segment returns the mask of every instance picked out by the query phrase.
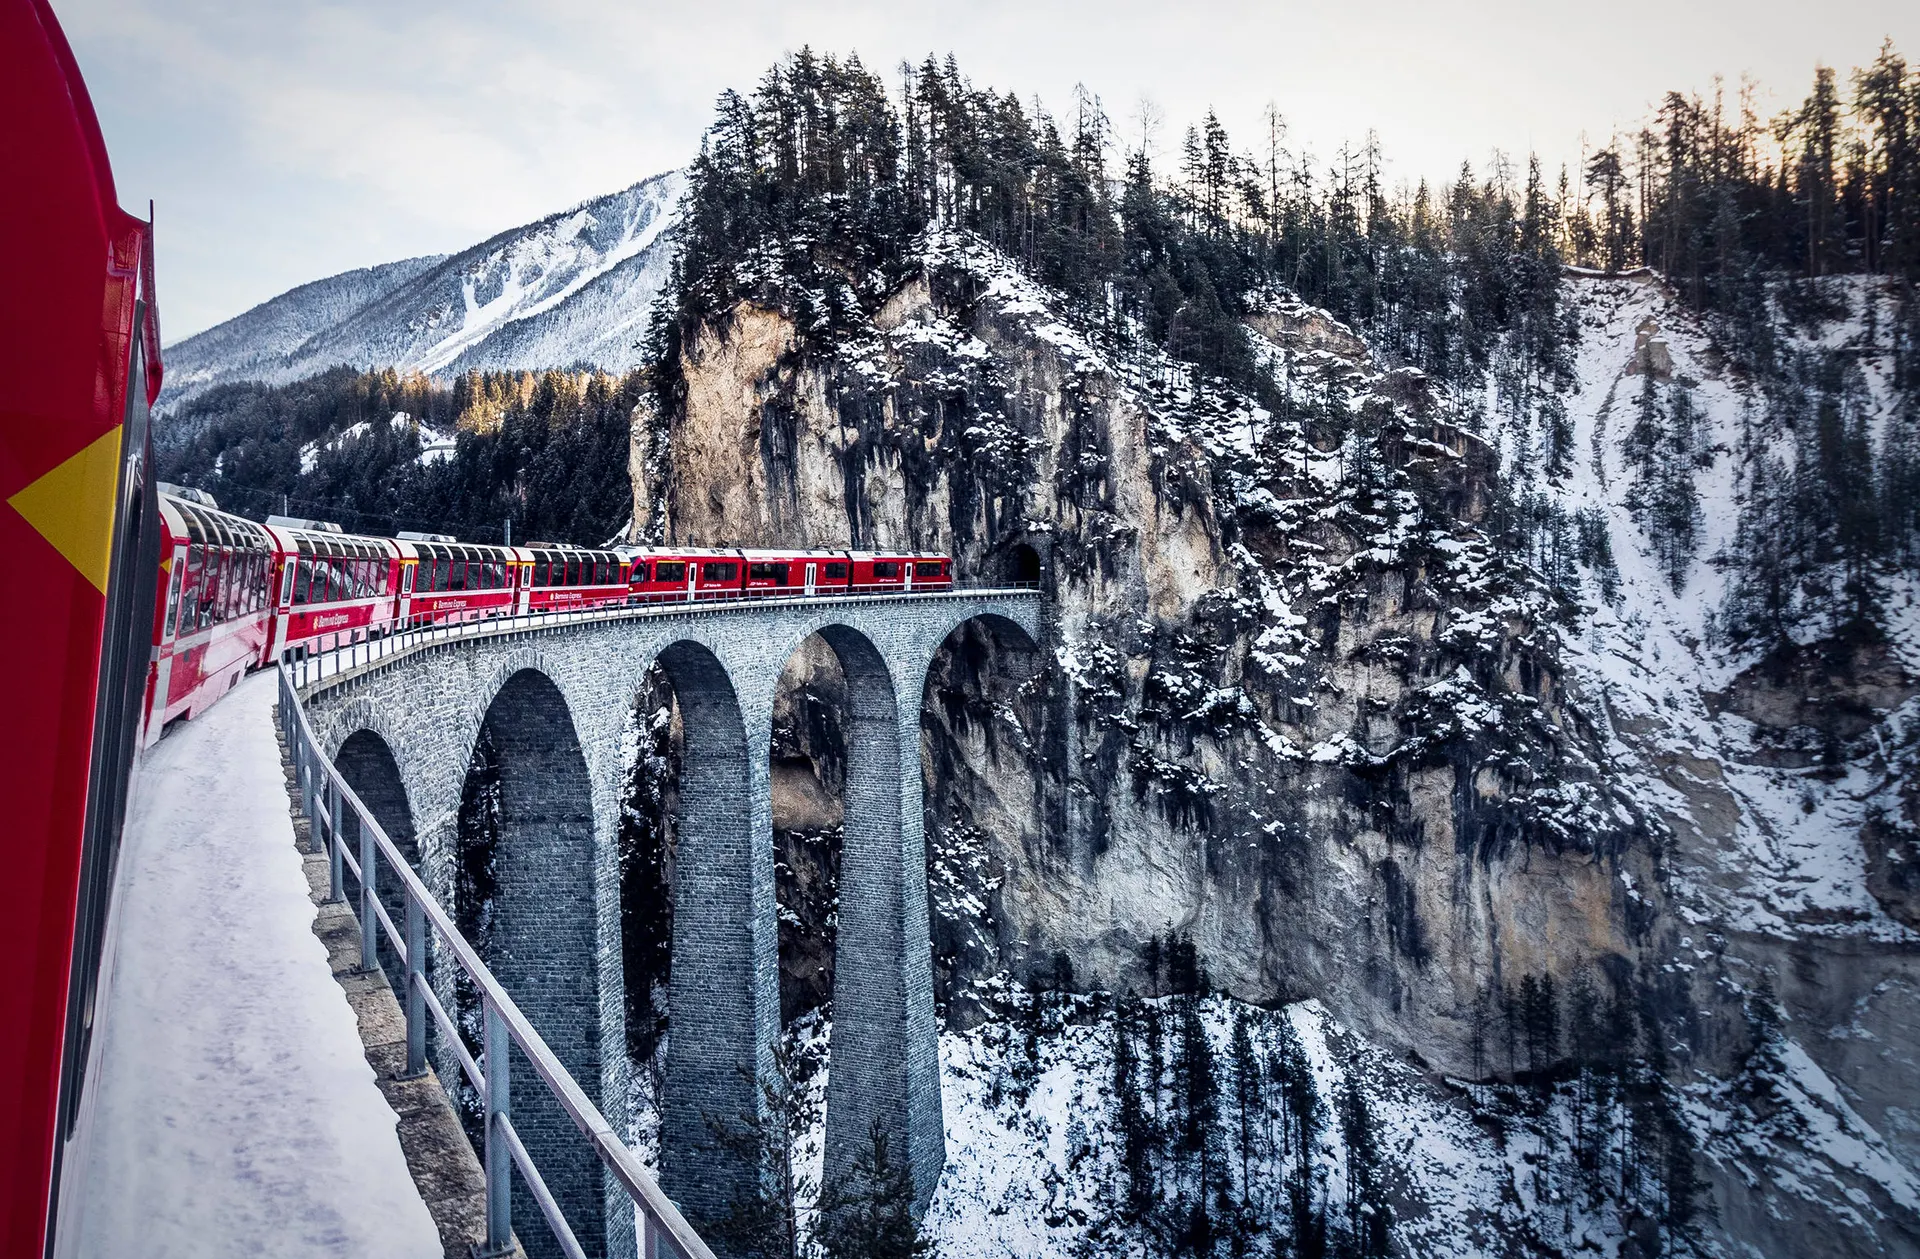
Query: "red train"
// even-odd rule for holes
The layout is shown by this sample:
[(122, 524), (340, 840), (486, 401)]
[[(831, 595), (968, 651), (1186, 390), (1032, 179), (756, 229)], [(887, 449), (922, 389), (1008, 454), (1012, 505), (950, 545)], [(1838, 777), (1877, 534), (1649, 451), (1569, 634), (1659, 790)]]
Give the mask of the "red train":
[(218, 510), (211, 497), (162, 484), (159, 499), (162, 540), (143, 741), (155, 742), (171, 723), (193, 716), (235, 685), (243, 674), (291, 651), (390, 633), (395, 629), (513, 615), (639, 604), (762, 598), (883, 595), (952, 588), (951, 559), (946, 555), (902, 552), (670, 548), (587, 549), (540, 543), (516, 547), (464, 544), (443, 536), (356, 537), (319, 522), (270, 518), (265, 526)]

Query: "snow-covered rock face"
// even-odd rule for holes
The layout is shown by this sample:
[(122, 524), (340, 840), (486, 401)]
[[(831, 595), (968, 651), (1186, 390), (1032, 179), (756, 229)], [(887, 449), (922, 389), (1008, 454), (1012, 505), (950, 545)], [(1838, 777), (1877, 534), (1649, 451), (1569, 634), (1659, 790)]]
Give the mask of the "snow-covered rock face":
[[(1764, 1253), (1912, 1253), (1920, 1230), (1912, 1180), (1920, 1164), (1920, 1063), (1912, 1049), (1920, 1022), (1920, 940), (1912, 827), (1920, 817), (1916, 754), (1920, 739), (1920, 651), (1912, 574), (1888, 573), (1879, 623), (1865, 632), (1817, 615), (1801, 623), (1791, 644), (1770, 650), (1730, 645), (1724, 630), (1728, 588), (1743, 575), (1738, 533), (1756, 459), (1794, 460), (1794, 433), (1769, 425), (1765, 398), (1727, 368), (1709, 340), (1653, 278), (1573, 281), (1583, 318), (1579, 392), (1568, 401), (1577, 455), (1572, 478), (1557, 490), (1569, 510), (1596, 511), (1608, 524), (1619, 566), (1617, 599), (1594, 598), (1562, 652), (1569, 693), (1605, 717), (1606, 759), (1670, 828), (1668, 896), (1648, 953), (1666, 982), (1663, 999), (1687, 1031), (1674, 1046), (1697, 1076), (1695, 1115), (1720, 1178), (1715, 1192), (1726, 1229), (1735, 1236), (1771, 1236)], [(1669, 405), (1675, 389), (1692, 397), (1699, 537), (1674, 581), (1633, 502), (1640, 474), (1622, 452), (1649, 365)], [(1889, 384), (1892, 358), (1855, 319), (1809, 333), (1787, 330), (1789, 351), (1847, 343), (1861, 376), (1866, 422), (1877, 447), (1904, 400)], [(1785, 1016), (1776, 1034), (1757, 1038), (1736, 1004), (1771, 988)], [(1855, 315), (1885, 298), (1864, 280), (1835, 281)]]
[(449, 374), (470, 369), (539, 369), (587, 364), (615, 373), (637, 366), (651, 305), (666, 280), (670, 258), (661, 236), (672, 223), (686, 182), (680, 172), (670, 172), (494, 238), (456, 255), (415, 259), (336, 276), (292, 290), (225, 323), (167, 348), (167, 405), (231, 380), (290, 383), (337, 364)]
[[(1654, 279), (1568, 279), (1583, 330), (1571, 391), (1452, 396), (1416, 372), (1383, 368), (1355, 332), (1279, 294), (1249, 323), (1286, 404), (1275, 414), (1118, 335), (1092, 330), (993, 254), (960, 237), (933, 236), (920, 274), (873, 304), (870, 325), (830, 338), (744, 302), (689, 339), (679, 403), (635, 418), (635, 518), (680, 541), (952, 547), (965, 577), (1011, 577), (1030, 546), (1055, 599), (1044, 659), (1013, 669), (984, 632), (953, 640), (928, 679), (929, 835), (936, 953), (952, 1024), (992, 1029), (1007, 1012), (1007, 982), (1070, 973), (1079, 988), (1144, 991), (1144, 947), (1153, 936), (1190, 935), (1216, 986), (1253, 1002), (1316, 1001), (1351, 1034), (1429, 1071), (1480, 1079), (1512, 1068), (1490, 1045), (1523, 979), (1620, 995), (1677, 1081), (1722, 1223), (1699, 1244), (1867, 1254), (1920, 1228), (1909, 1198), (1920, 1151), (1913, 1035), (1920, 1011), (1910, 844), (1920, 649), (1910, 581), (1895, 577), (1883, 643), (1825, 643), (1764, 659), (1729, 647), (1723, 623), (1746, 459), (1782, 444), (1754, 421), (1760, 403)], [(1642, 405), (1691, 406), (1689, 510), (1660, 529), (1633, 427)], [(1562, 571), (1550, 581), (1490, 541), (1501, 478), (1567, 525)], [(1646, 1216), (1575, 1217), (1564, 1226), (1604, 1247), (1660, 1243)], [(950, 1193), (935, 1210), (943, 1243), (1001, 1234)], [(1068, 1253), (1074, 1210), (1058, 1210), (1030, 1253)], [(1540, 453), (1549, 422), (1572, 431), (1568, 467), (1548, 470)], [(1463, 1190), (1460, 1209), (1489, 1220), (1498, 1209)], [(964, 1153), (948, 1175), (997, 1178)], [(1073, 1164), (1056, 1132), (1053, 1171), (1069, 1182)], [(1776, 998), (1785, 1022), (1774, 1033), (1755, 1022)], [(1393, 1123), (1434, 1104), (1405, 1095)], [(1494, 1199), (1518, 1181), (1483, 1176)]]
[(868, 332), (828, 347), (812, 343), (781, 313), (743, 305), (690, 342), (683, 407), (664, 424), (640, 424), (636, 512), (679, 540), (715, 543), (774, 535), (795, 545), (953, 546), (966, 576), (1009, 576), (1016, 545), (1042, 552), (1057, 610), (1040, 674), (1014, 686), (985, 636), (953, 644), (930, 680), (938, 941), (953, 1001), (966, 1019), (989, 1007), (979, 988), (1000, 972), (1049, 974), (1062, 953), (1083, 982), (1120, 990), (1137, 983), (1150, 936), (1191, 933), (1216, 982), (1249, 1000), (1321, 997), (1359, 1028), (1467, 1073), (1471, 1010), (1502, 983), (1637, 961), (1635, 889), (1658, 885), (1645, 822), (1598, 772), (1588, 720), (1566, 706), (1555, 681), (1549, 598), (1474, 525), (1486, 505), (1491, 452), (1440, 417), (1417, 373), (1386, 373), (1367, 359), (1357, 337), (1316, 312), (1279, 306), (1262, 322), (1273, 363), (1299, 406), (1343, 408), (1381, 452), (1304, 444), (1301, 424), (1220, 389), (1194, 387), (1182, 368), (1143, 348), (1101, 344), (1004, 262), (960, 238), (935, 237), (923, 273), (882, 304)]

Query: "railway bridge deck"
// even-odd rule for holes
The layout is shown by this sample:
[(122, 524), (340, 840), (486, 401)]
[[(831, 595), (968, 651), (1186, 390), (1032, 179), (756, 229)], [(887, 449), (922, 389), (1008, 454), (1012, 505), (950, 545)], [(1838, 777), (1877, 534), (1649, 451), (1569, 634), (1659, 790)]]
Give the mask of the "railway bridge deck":
[[(695, 1223), (716, 1223), (757, 1191), (762, 1173), (731, 1139), (764, 1118), (780, 1025), (769, 753), (779, 680), (788, 657), (816, 635), (832, 649), (846, 677), (848, 738), (827, 1120), (827, 1181), (842, 1183), (876, 1126), (906, 1155), (920, 1207), (933, 1196), (945, 1158), (927, 909), (920, 716), (929, 665), (948, 636), (972, 622), (1017, 648), (1040, 640), (1041, 597), (1030, 589), (968, 589), (923, 594), (680, 604), (444, 627), (343, 646), (294, 666), (294, 681), (317, 742), (442, 905), (453, 905), (461, 860), (460, 814), (470, 768), (483, 741), (498, 777), (486, 964), (617, 1132), (625, 1131), (628, 1092), (619, 838), (625, 738), (651, 667), (657, 665), (674, 692), (684, 733), (675, 829), (670, 1027), (662, 1105), (661, 1185)], [(632, 1253), (631, 1220), (619, 1188), (559, 1108), (515, 1101), (514, 1123), (589, 1253)], [(534, 1254), (539, 1211), (530, 1200), (513, 1212)], [(440, 965), (433, 986), (453, 1008), (453, 967)], [(442, 1049), (442, 1078), (458, 1072)]]

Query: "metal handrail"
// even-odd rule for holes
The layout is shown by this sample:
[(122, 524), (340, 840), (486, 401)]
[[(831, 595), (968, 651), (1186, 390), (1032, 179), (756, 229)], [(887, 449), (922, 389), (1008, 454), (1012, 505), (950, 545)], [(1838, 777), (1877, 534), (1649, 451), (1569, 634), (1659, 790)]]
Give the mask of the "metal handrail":
[[(486, 1255), (504, 1255), (512, 1250), (511, 1175), (516, 1163), (555, 1236), (569, 1255), (580, 1253), (580, 1246), (511, 1125), (509, 1042), (519, 1048), (551, 1094), (639, 1211), (642, 1254), (714, 1259), (711, 1252), (546, 1044), (315, 740), (290, 667), (283, 661), (278, 667), (280, 721), (310, 824), (328, 848), (333, 899), (343, 898), (344, 816), (351, 812), (360, 826), (362, 923), (362, 969), (375, 968), (375, 931), (384, 930), (407, 972), (407, 1073), (424, 1073), (428, 1006), (458, 1051), (461, 1066), (485, 1101)], [(442, 1006), (426, 985), (427, 933), (435, 933), (481, 994), (483, 1005), (483, 1055), (478, 1063), (468, 1054)], [(406, 940), (396, 939), (389, 916), (367, 912), (376, 902), (380, 857), (386, 860), (406, 896)]]
[(824, 605), (893, 604), (905, 599), (925, 600), (966, 599), (986, 596), (1031, 594), (1039, 590), (1038, 582), (1017, 582), (991, 586), (899, 590), (867, 594), (758, 594), (728, 590), (723, 597), (665, 598), (645, 595), (631, 596), (641, 602), (608, 603), (592, 609), (487, 615), (468, 620), (410, 626), (375, 637), (364, 627), (312, 638), (298, 659), (290, 660), (298, 688), (304, 695), (318, 685), (430, 647), (446, 643), (550, 629), (575, 624), (663, 618), (721, 611), (733, 605), (814, 607)]

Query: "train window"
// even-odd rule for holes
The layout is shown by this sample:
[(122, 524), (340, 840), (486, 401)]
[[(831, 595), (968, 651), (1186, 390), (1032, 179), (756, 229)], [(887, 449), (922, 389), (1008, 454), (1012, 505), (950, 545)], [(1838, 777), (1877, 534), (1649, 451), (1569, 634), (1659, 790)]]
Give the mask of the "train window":
[(449, 573), (449, 561), (444, 558), (437, 558), (432, 561), (431, 570), (431, 580), (428, 586), (429, 591), (439, 592), (448, 589)]
[(845, 580), (848, 576), (848, 565), (843, 562), (829, 562), (824, 565), (824, 576), (826, 580)]
[(490, 583), (492, 587), (497, 589), (506, 587), (506, 565), (501, 561), (490, 561), (488, 566), (491, 579)]
[(645, 561), (636, 561), (632, 567), (631, 576), (631, 581), (642, 583), (650, 580), (649, 564)]
[(702, 566), (701, 577), (704, 582), (732, 582), (738, 579), (739, 571), (737, 563), (727, 562), (708, 562)]
[(581, 565), (578, 560), (570, 560), (567, 564), (567, 579), (566, 584), (570, 586), (577, 586), (582, 584)]
[(919, 577), (937, 577), (941, 575), (943, 565), (938, 561), (920, 561), (914, 563), (914, 576)]
[(170, 579), (168, 587), (169, 591), (162, 622), (163, 636), (177, 632), (178, 608), (184, 575), (184, 563), (176, 561), (171, 567)]
[(609, 584), (611, 577), (608, 564), (603, 561), (596, 561), (594, 565), (594, 584), (599, 585)]
[(196, 545), (189, 545), (183, 565), (183, 575), (178, 615), (175, 627), (176, 635), (191, 633), (194, 627), (195, 608), (197, 600), (201, 561), (200, 548)]
[(243, 588), (241, 574), (241, 556), (223, 550), (221, 565), (222, 578), (218, 614), (218, 619), (223, 622), (238, 616), (240, 593)]
[(308, 602), (309, 586), (313, 561), (306, 555), (302, 554), (296, 557), (292, 601), (295, 605), (303, 605)]
[(218, 553), (210, 550), (203, 558), (202, 579), (196, 614), (196, 629), (210, 628), (215, 622), (216, 608), (221, 589)]
[(682, 582), (687, 575), (688, 563), (680, 561), (662, 561), (653, 566), (653, 579), (657, 582)]
[(873, 567), (875, 579), (891, 579), (900, 577), (900, 564), (895, 562), (881, 561), (876, 561)]
[(202, 580), (197, 622), (198, 628), (206, 628), (218, 622), (220, 602), (224, 596), (225, 584), (222, 579), (221, 566), (221, 556), (218, 548), (208, 547), (203, 560)]
[(544, 587), (549, 584), (548, 580), (549, 570), (548, 561), (541, 559), (533, 566), (533, 585)]

